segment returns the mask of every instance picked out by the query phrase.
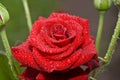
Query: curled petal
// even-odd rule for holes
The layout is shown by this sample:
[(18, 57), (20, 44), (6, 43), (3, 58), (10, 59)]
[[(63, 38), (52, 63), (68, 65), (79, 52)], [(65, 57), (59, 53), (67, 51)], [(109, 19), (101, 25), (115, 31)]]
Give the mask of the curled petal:
[[(95, 46), (92, 40), (91, 43), (89, 43), (84, 49), (83, 47), (82, 54), (79, 58), (71, 68), (75, 68), (77, 66), (85, 64), (92, 60), (95, 60), (97, 63), (98, 64), (92, 65), (93, 67), (97, 65), (98, 65), (99, 60), (98, 62), (97, 57), (98, 56), (96, 51)], [(89, 65), (88, 65), (89, 67), (91, 66)]]
[(21, 45), (17, 47), (12, 47), (13, 56), (20, 62), (24, 65), (27, 66), (29, 66), (35, 68), (39, 70), (39, 68), (35, 61), (34, 60), (32, 54), (31, 50), (30, 52), (31, 49), (28, 42), (26, 42)]
[(33, 51), (33, 57), (34, 57), (36, 62), (40, 65), (38, 66), (41, 67), (43, 71), (49, 72), (58, 71), (62, 70), (69, 69), (70, 66), (71, 68), (71, 65), (77, 61), (80, 56), (81, 52), (81, 51), (76, 52), (73, 54), (68, 58), (58, 61), (51, 60), (41, 55), (41, 54), (38, 50), (34, 48)]
[(59, 47), (63, 47), (67, 45), (72, 42), (76, 35), (75, 32), (71, 31), (71, 33), (72, 33), (70, 37), (62, 40), (56, 40), (50, 37), (45, 33), (42, 34), (44, 39), (45, 39), (45, 41), (52, 47), (56, 47), (54, 48)]
[(37, 45), (36, 40), (37, 37), (36, 37), (39, 33), (41, 29), (45, 24), (45, 18), (41, 17), (40, 16), (39, 20), (36, 21), (33, 25), (30, 35), (28, 39), (33, 46), (36, 46)]
[(52, 55), (50, 54), (54, 55), (52, 54), (58, 54), (65, 51), (69, 48), (70, 44), (65, 46), (61, 48), (52, 48), (50, 45), (46, 44), (46, 43), (42, 37), (41, 36), (43, 35), (39, 35), (36, 40), (37, 42), (37, 46), (36, 47), (41, 51), (47, 54)]
[(82, 41), (82, 38), (80, 38), (80, 35), (78, 35), (70, 46), (68, 50), (64, 51), (64, 52), (57, 55), (48, 55), (48, 58), (54, 60), (61, 60), (65, 58), (69, 58), (67, 57), (72, 56), (70, 55), (75, 53), (74, 52), (78, 47), (78, 45), (79, 47)]
[(90, 34), (89, 31), (89, 25), (88, 20), (80, 17), (74, 16), (68, 15), (70, 14), (62, 13), (53, 13), (48, 17), (51, 18), (56, 18), (56, 17), (65, 21), (70, 21), (71, 20), (76, 22), (80, 24), (83, 28), (83, 34), (85, 42), (84, 46), (85, 45), (88, 44), (89, 34)]

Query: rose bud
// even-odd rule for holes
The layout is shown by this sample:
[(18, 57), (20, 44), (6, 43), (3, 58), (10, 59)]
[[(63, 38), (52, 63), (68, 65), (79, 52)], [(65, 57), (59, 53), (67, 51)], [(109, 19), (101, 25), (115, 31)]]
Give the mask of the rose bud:
[(112, 0), (94, 0), (94, 5), (97, 10), (102, 11), (107, 11), (112, 5)]
[(8, 22), (9, 18), (9, 14), (6, 8), (0, 3), (0, 27), (4, 25)]
[[(40, 17), (33, 25), (32, 29), (28, 38), (24, 43), (18, 46), (12, 48), (13, 55), (17, 61), (19, 61), (26, 69), (20, 76), (20, 78), (22, 78), (25, 80), (88, 80), (88, 75), (94, 68), (98, 67), (99, 63), (98, 58), (97, 59), (98, 55), (95, 46), (94, 42), (94, 38), (90, 35), (89, 28), (89, 21), (86, 19), (79, 17), (70, 15), (66, 13), (53, 13), (47, 18)], [(86, 69), (82, 69), (84, 68), (82, 66), (86, 67)]]

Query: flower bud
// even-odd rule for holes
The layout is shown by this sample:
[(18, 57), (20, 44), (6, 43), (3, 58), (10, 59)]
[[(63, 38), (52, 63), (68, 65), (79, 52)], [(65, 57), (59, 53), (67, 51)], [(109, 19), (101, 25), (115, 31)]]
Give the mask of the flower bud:
[(94, 5), (97, 10), (102, 11), (107, 11), (112, 5), (112, 0), (94, 0)]
[(0, 3), (0, 27), (4, 25), (8, 22), (9, 18), (9, 14), (6, 8)]
[(120, 6), (120, 0), (113, 0), (114, 4), (118, 6), (119, 8)]

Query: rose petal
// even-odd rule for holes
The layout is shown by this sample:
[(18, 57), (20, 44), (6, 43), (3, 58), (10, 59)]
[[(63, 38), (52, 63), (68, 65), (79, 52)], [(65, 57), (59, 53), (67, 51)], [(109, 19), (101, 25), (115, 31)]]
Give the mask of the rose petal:
[(24, 65), (29, 66), (35, 68), (39, 70), (39, 68), (35, 61), (34, 60), (32, 54), (31, 50), (30, 52), (31, 49), (29, 45), (29, 44), (28, 40), (27, 42), (25, 42), (21, 45), (17, 47), (12, 47), (13, 56), (20, 62)]
[[(67, 57), (73, 53), (73, 51), (74, 51), (80, 46), (83, 41), (81, 32), (80, 32), (82, 28), (81, 28), (79, 24), (79, 27), (76, 27), (76, 36), (73, 42), (70, 42), (73, 44), (71, 44), (69, 49), (60, 54), (56, 55), (51, 55), (53, 56), (49, 55), (48, 56), (49, 59), (58, 60), (65, 59), (63, 58)], [(81, 48), (82, 48), (82, 47), (81, 46)]]
[(55, 18), (61, 19), (67, 21), (71, 20), (75, 21), (84, 26), (83, 24), (87, 22), (88, 22), (88, 20), (83, 18), (71, 15), (70, 15), (66, 13), (52, 13), (48, 18), (48, 19)]
[(48, 59), (46, 59), (42, 54), (41, 56), (41, 52), (34, 48), (33, 49), (33, 56), (35, 60), (38, 64), (39, 66), (42, 70), (40, 71), (44, 71), (51, 72), (54, 70), (53, 61), (51, 61)]
[[(97, 57), (97, 54), (94, 43), (93, 42), (92, 40), (91, 43), (90, 43), (85, 47), (83, 48), (82, 53), (82, 54), (79, 58), (74, 65), (72, 65), (71, 69), (83, 64), (87, 63), (88, 62), (93, 59), (94, 59), (95, 55)], [(97, 59), (95, 60), (98, 61)], [(94, 64), (94, 66), (95, 66), (95, 65)]]
[[(69, 41), (67, 40), (71, 41), (69, 40), (71, 39), (76, 35), (76, 31), (79, 31), (80, 35), (82, 32), (82, 26), (76, 22), (72, 20), (66, 21), (56, 18), (52, 18), (54, 19), (49, 19), (46, 21), (46, 25), (47, 24), (45, 28), (44, 33), (45, 34), (47, 35), (45, 32), (47, 31), (48, 35), (49, 36), (51, 40), (51, 42), (52, 40), (54, 44), (54, 42), (58, 44), (56, 45), (63, 45), (64, 43), (65, 41), (65, 43)], [(60, 24), (64, 26), (67, 30), (68, 33), (66, 33), (70, 36), (68, 38), (60, 40), (57, 40), (52, 37), (51, 38), (50, 36), (54, 36), (52, 30), (50, 29), (54, 27), (51, 25), (56, 25)], [(49, 35), (49, 34), (50, 34), (51, 35)]]
[(36, 70), (29, 67), (27, 67), (27, 69), (20, 75), (20, 79), (21, 78), (25, 80), (88, 80), (88, 72), (87, 71), (83, 71), (80, 67), (74, 69), (66, 72), (51, 72), (53, 73), (40, 72)]
[(58, 54), (65, 51), (69, 48), (70, 44), (65, 46), (61, 48), (52, 48), (50, 45), (46, 44), (45, 40), (40, 36), (43, 36), (39, 34), (39, 35), (36, 40), (37, 42), (37, 46), (36, 47), (41, 51), (45, 53), (50, 55), (50, 54), (54, 55), (52, 54)]
[(42, 55), (41, 54), (39, 50), (38, 52), (38, 50), (34, 48), (33, 51), (33, 56), (38, 64), (39, 64), (39, 67), (44, 68), (41, 70), (49, 72), (53, 72), (54, 69), (55, 71), (58, 70), (56, 71), (64, 70), (68, 68), (75, 62), (76, 62), (76, 59), (77, 61), (80, 56), (81, 52), (80, 50), (71, 55), (70, 57), (59, 61), (54, 61), (49, 59)]
[(76, 68), (67, 72), (59, 72), (45, 73), (39, 73), (39, 75), (38, 75), (36, 80), (88, 80), (88, 72), (84, 71), (80, 68)]
[(56, 40), (45, 35), (44, 38), (45, 36), (47, 40), (50, 39), (50, 41), (59, 47), (61, 47), (65, 46), (70, 43), (72, 42), (76, 35), (77, 34), (73, 31), (70, 32), (72, 33), (70, 37), (62, 40)]
[(55, 55), (48, 55), (47, 58), (54, 60), (61, 60), (67, 57), (71, 56), (71, 54), (74, 54), (74, 49), (75, 51), (78, 47), (78, 45), (79, 47), (82, 41), (82, 38), (81, 40), (80, 35), (78, 35), (70, 46), (68, 50), (67, 50), (62, 53)]
[(36, 21), (33, 25), (32, 29), (30, 33), (30, 35), (28, 39), (33, 46), (36, 46), (37, 44), (36, 38), (38, 38), (36, 36), (38, 35), (41, 30), (41, 29), (45, 24), (45, 18), (41, 17), (40, 16), (39, 20)]
[(53, 48), (60, 48), (58, 46), (51, 42), (50, 37), (48, 37), (48, 36), (45, 32), (41, 32), (41, 34), (43, 37), (46, 43)]
[(56, 17), (65, 21), (71, 21), (69, 20), (75, 21), (80, 24), (83, 28), (83, 34), (85, 42), (84, 46), (85, 45), (88, 44), (89, 40), (88, 42), (90, 32), (89, 34), (89, 25), (88, 20), (80, 17), (74, 16), (72, 16), (66, 13), (53, 13), (48, 17), (51, 18), (56, 18)]

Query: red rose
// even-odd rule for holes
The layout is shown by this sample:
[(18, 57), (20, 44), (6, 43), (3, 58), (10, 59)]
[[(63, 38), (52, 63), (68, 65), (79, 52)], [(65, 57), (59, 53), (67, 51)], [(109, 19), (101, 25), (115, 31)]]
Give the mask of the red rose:
[[(12, 47), (13, 55), (23, 66), (29, 67), (36, 70), (39, 73), (36, 73), (37, 75), (42, 74), (39, 71), (47, 73), (48, 71), (48, 73), (46, 76), (50, 73), (59, 72), (63, 72), (68, 74), (66, 71), (70, 72), (73, 69), (75, 69), (80, 66), (85, 66), (88, 68), (85, 70), (80, 70), (80, 75), (82, 71), (84, 73), (88, 73), (84, 75), (86, 75), (94, 68), (98, 66), (98, 61), (97, 56), (98, 56), (95, 48), (94, 41), (92, 37), (89, 32), (89, 27), (88, 20), (67, 14), (63, 13), (52, 13), (47, 19), (42, 17), (41, 17), (35, 22), (33, 26), (30, 34), (28, 40), (21, 45), (16, 47)], [(28, 80), (43, 80), (41, 79), (25, 79)], [(81, 79), (73, 79), (74, 80), (83, 80)], [(73, 80), (71, 79), (69, 79), (69, 80)], [(82, 79), (84, 80), (86, 80), (86, 79)]]

